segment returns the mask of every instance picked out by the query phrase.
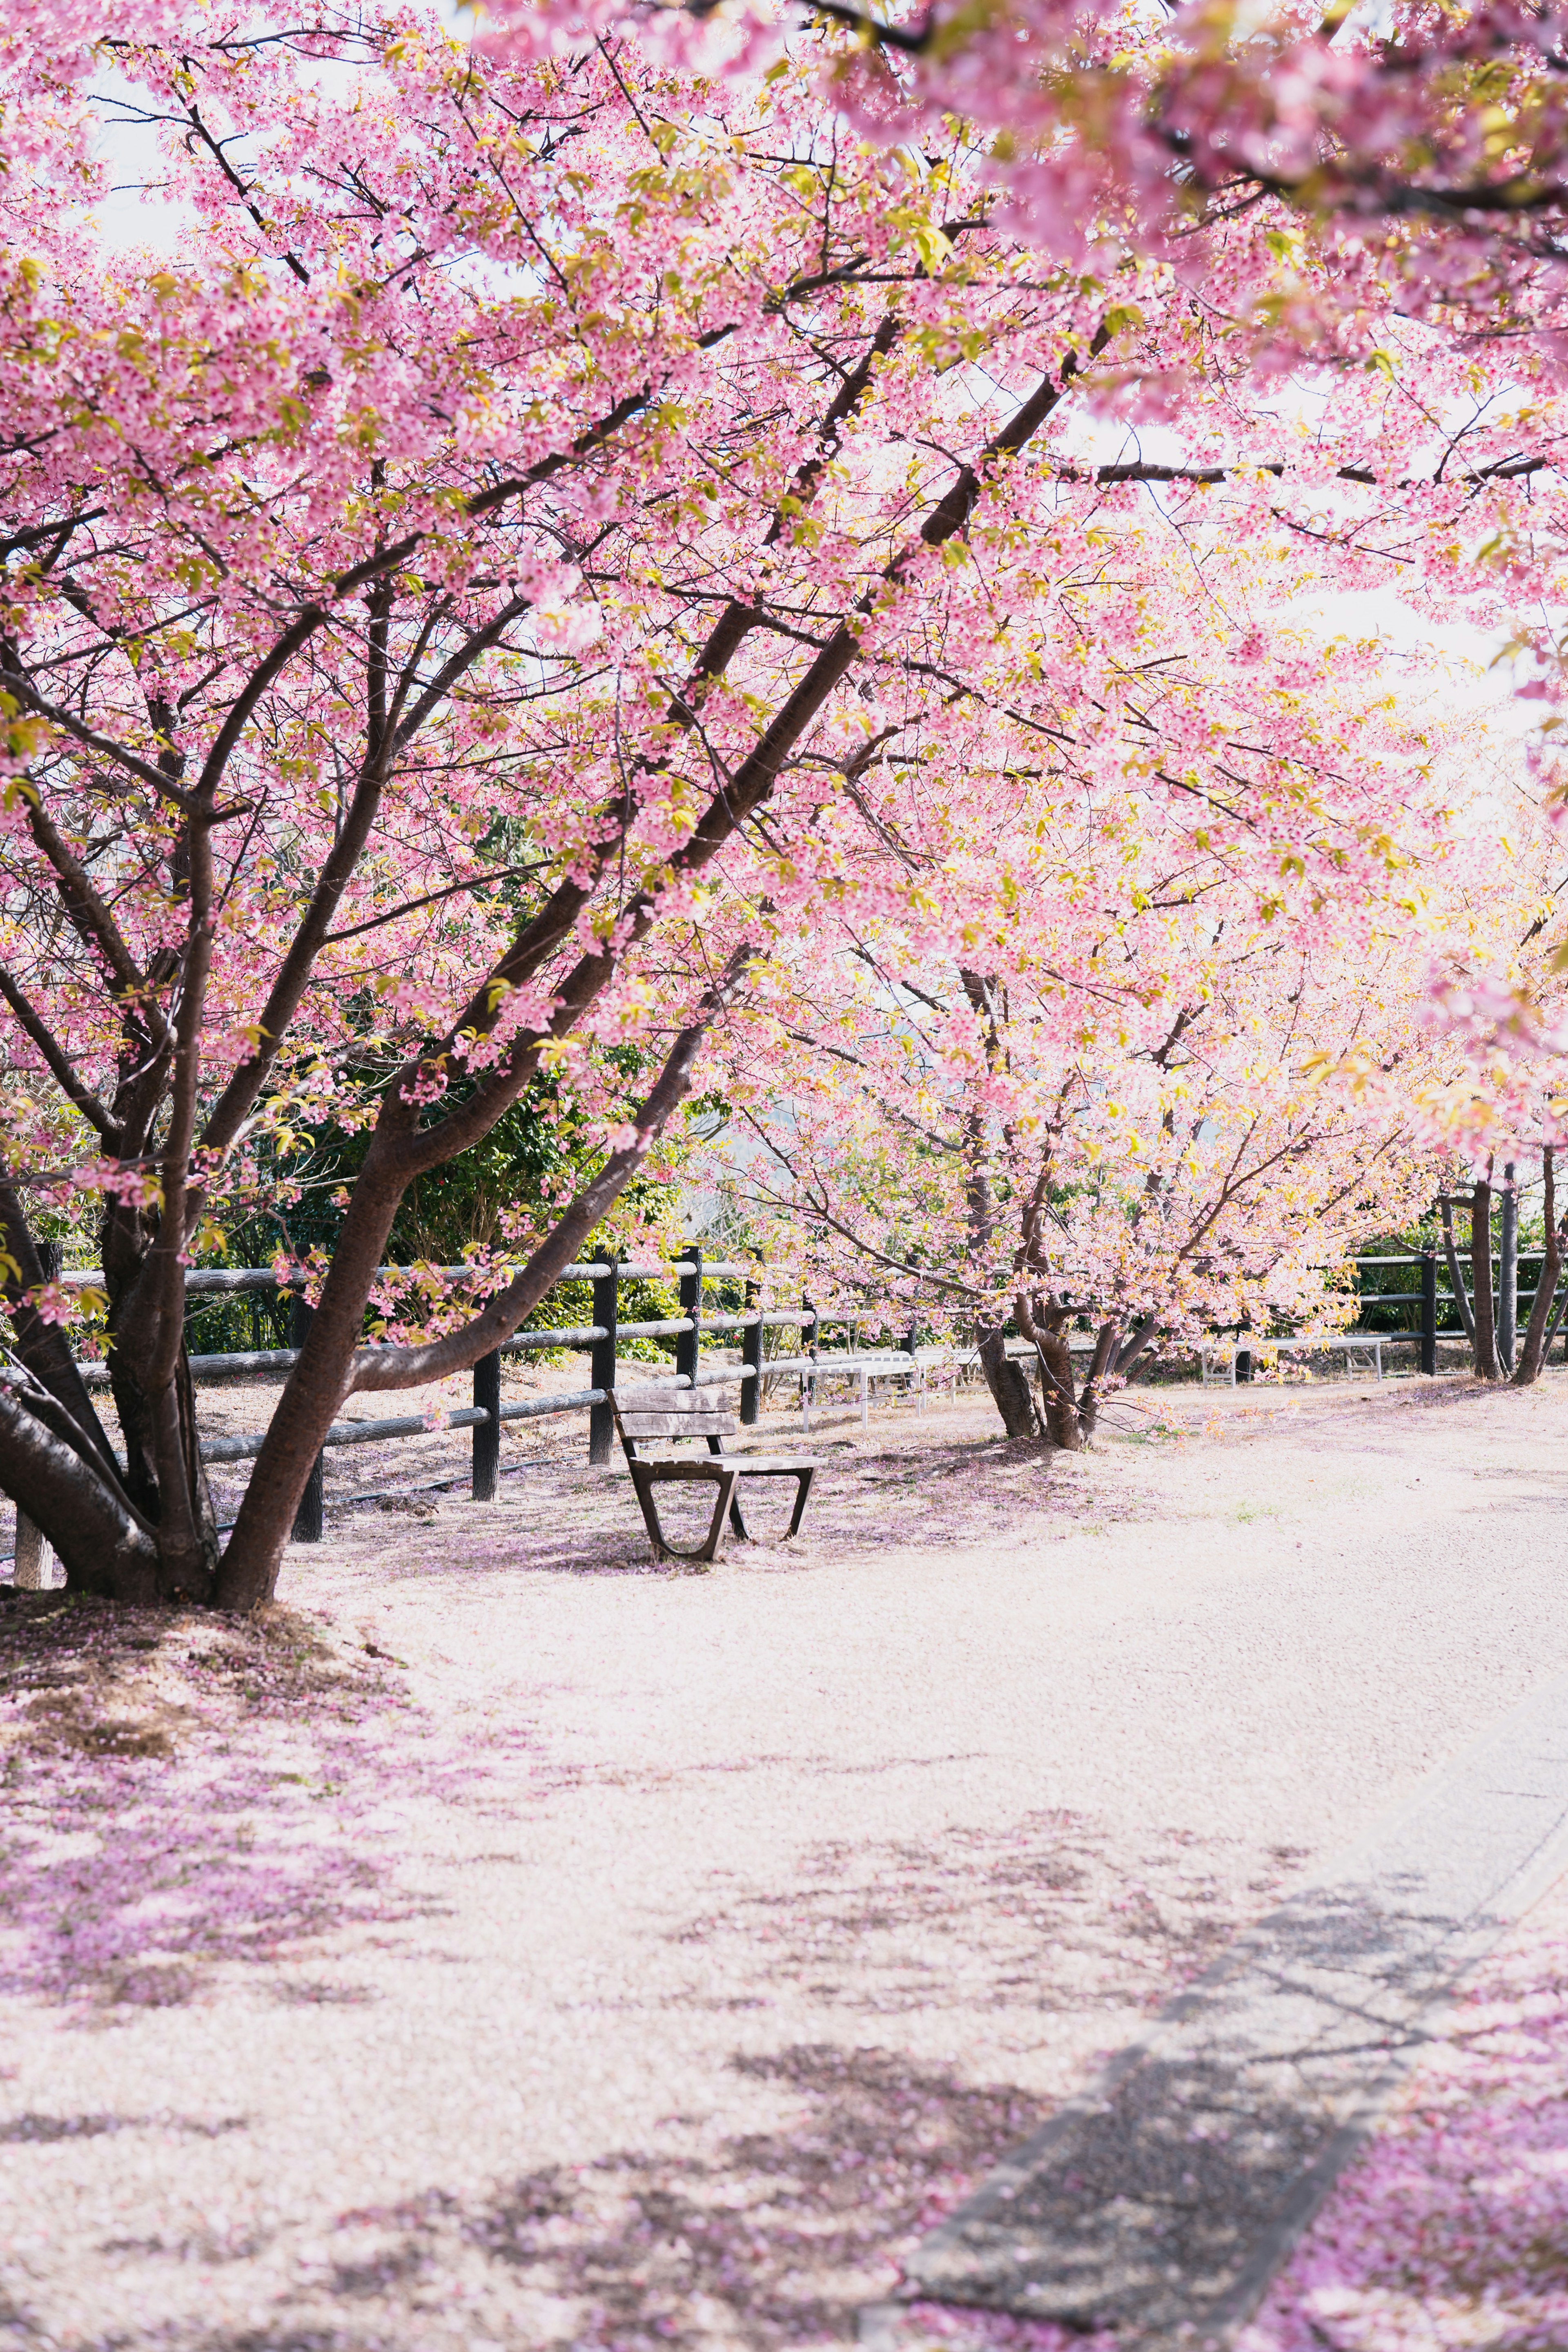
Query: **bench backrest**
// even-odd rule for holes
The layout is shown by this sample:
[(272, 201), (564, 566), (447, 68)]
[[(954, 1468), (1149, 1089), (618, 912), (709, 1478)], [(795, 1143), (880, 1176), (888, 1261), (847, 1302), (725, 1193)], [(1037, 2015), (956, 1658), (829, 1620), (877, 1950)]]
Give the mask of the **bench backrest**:
[(662, 1386), (609, 1391), (616, 1425), (629, 1452), (643, 1442), (658, 1439), (705, 1439), (732, 1435), (736, 1426), (733, 1413), (716, 1390), (683, 1391)]

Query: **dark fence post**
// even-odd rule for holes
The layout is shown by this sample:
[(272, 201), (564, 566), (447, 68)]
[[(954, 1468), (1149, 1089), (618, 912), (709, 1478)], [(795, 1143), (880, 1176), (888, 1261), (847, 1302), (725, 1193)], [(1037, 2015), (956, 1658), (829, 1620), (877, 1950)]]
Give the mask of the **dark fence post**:
[[(606, 1336), (593, 1343), (591, 1360), (591, 1385), (604, 1391), (614, 1388), (617, 1381), (617, 1350), (619, 1258), (611, 1258), (606, 1274), (594, 1278), (592, 1286), (592, 1321)], [(614, 1436), (613, 1417), (610, 1404), (606, 1401), (590, 1407), (589, 1459), (591, 1465), (603, 1464), (611, 1460)]]
[(473, 1405), (489, 1417), (484, 1422), (474, 1424), (472, 1432), (472, 1499), (482, 1502), (494, 1502), (497, 1496), (500, 1458), (500, 1418), (501, 1357), (497, 1349), (477, 1360), (473, 1369)]
[[(801, 1308), (804, 1319), (800, 1328), (799, 1353), (803, 1357), (815, 1357), (820, 1319), (814, 1302), (802, 1291)], [(798, 1374), (803, 1430), (809, 1432), (811, 1403), (814, 1400), (814, 1379), (808, 1370)]]
[(757, 1319), (742, 1332), (742, 1365), (750, 1368), (753, 1377), (742, 1381), (739, 1418), (742, 1425), (755, 1425), (759, 1419), (761, 1399), (764, 1328), (762, 1322), (761, 1285), (756, 1281), (747, 1281), (745, 1293), (745, 1311), (750, 1313), (755, 1309)]
[(1435, 1376), (1437, 1369), (1437, 1257), (1435, 1250), (1427, 1249), (1421, 1255), (1421, 1281), (1422, 1285), (1421, 1370), (1423, 1374)]
[(675, 1368), (677, 1377), (685, 1379), (691, 1387), (695, 1387), (700, 1354), (700, 1322), (703, 1302), (703, 1253), (699, 1244), (689, 1253), (694, 1271), (681, 1277), (679, 1292), (680, 1313), (692, 1318), (692, 1329), (676, 1337)]
[[(317, 1543), (322, 1540), (324, 1526), (324, 1454), (318, 1453), (298, 1503), (291, 1539), (303, 1543)], [(290, 1344), (296, 1350), (303, 1348), (316, 1311), (297, 1295), (292, 1303)]]

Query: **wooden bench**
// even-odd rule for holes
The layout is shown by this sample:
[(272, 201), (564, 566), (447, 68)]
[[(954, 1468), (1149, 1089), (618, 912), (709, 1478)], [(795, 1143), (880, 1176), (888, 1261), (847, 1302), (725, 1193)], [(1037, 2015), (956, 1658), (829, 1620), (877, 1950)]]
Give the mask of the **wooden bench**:
[[(737, 1490), (741, 1478), (793, 1476), (799, 1485), (788, 1535), (799, 1531), (817, 1465), (814, 1460), (724, 1453), (724, 1440), (735, 1433), (734, 1415), (714, 1389), (686, 1391), (662, 1385), (607, 1393), (654, 1554), (710, 1562), (716, 1557), (727, 1515), (737, 1537), (745, 1541), (747, 1536)], [(717, 1487), (712, 1521), (705, 1543), (692, 1550), (671, 1544), (661, 1528), (654, 1499), (654, 1487), (664, 1483), (709, 1483)], [(640, 1450), (653, 1440), (706, 1439), (707, 1454), (651, 1458)]]

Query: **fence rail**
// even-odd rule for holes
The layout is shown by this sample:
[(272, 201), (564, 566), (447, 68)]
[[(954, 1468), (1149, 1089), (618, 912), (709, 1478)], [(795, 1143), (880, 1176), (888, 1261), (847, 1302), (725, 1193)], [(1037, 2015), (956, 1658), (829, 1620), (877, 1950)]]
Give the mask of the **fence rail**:
[[(855, 1374), (863, 1420), (871, 1379), (901, 1378), (918, 1390), (924, 1371), (914, 1327), (902, 1348), (870, 1350), (818, 1346), (823, 1329), (862, 1322), (863, 1314), (824, 1312), (807, 1299), (799, 1310), (760, 1307), (758, 1264), (708, 1260), (698, 1248), (671, 1265), (600, 1260), (570, 1265), (558, 1280), (592, 1285), (592, 1322), (522, 1330), (473, 1367), (473, 1404), (445, 1412), (436, 1423), (422, 1413), (336, 1423), (327, 1432), (301, 1502), (294, 1531), (297, 1541), (319, 1541), (324, 1528), (324, 1456), (328, 1450), (416, 1437), (437, 1428), (472, 1432), (471, 1490), (476, 1500), (494, 1500), (499, 1481), (501, 1429), (506, 1423), (584, 1411), (589, 1414), (589, 1462), (601, 1465), (612, 1457), (613, 1432), (607, 1394), (617, 1383), (622, 1341), (674, 1339), (674, 1371), (642, 1365), (639, 1371), (678, 1389), (737, 1382), (742, 1424), (758, 1422), (765, 1376), (798, 1376), (806, 1414), (819, 1380)], [(1437, 1252), (1371, 1255), (1350, 1262), (1357, 1268), (1409, 1265), (1421, 1269), (1418, 1287), (1355, 1294), (1358, 1308), (1396, 1305), (1421, 1309), (1419, 1329), (1360, 1333), (1367, 1339), (1418, 1344), (1423, 1373), (1436, 1373), (1438, 1340), (1465, 1336), (1462, 1321), (1439, 1315), (1440, 1299), (1452, 1314), (1458, 1306)], [(190, 1373), (200, 1383), (251, 1383), (287, 1376), (298, 1360), (314, 1310), (295, 1296), (290, 1347), (192, 1355)], [(588, 1353), (591, 1385), (503, 1403), (501, 1358), (554, 1349)], [(301, 1290), (307, 1276), (264, 1268), (200, 1268), (187, 1273), (186, 1291), (193, 1299)], [(622, 1283), (674, 1278), (678, 1282), (679, 1314), (622, 1322), (617, 1310)], [(254, 1459), (262, 1449), (262, 1432), (202, 1440), (201, 1458), (213, 1465)], [(747, 1303), (739, 1313), (707, 1310), (702, 1294), (707, 1282), (744, 1283)], [(741, 1361), (706, 1370), (700, 1363), (705, 1339), (739, 1336)], [(766, 1357), (764, 1337), (769, 1328), (800, 1330), (802, 1353)], [(452, 1288), (476, 1280), (473, 1267), (429, 1268)], [(76, 1287), (102, 1282), (99, 1269), (62, 1273), (59, 1279)], [(108, 1387), (110, 1374), (101, 1362), (80, 1367), (89, 1387)], [(386, 1265), (379, 1278), (390, 1282), (417, 1270)], [(1536, 1295), (1527, 1288), (1518, 1290), (1516, 1312)], [(970, 1349), (952, 1354), (956, 1365), (975, 1360)], [(1521, 1265), (1543, 1256), (1537, 1251), (1520, 1253)]]

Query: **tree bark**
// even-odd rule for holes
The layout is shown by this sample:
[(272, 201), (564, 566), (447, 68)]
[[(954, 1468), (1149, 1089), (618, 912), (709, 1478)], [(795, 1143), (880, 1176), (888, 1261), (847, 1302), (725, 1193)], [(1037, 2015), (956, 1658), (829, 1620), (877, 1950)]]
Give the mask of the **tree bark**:
[(1101, 1326), (1089, 1371), (1079, 1396), (1077, 1413), (1078, 1428), (1086, 1443), (1094, 1433), (1101, 1406), (1103, 1384), (1114, 1367), (1120, 1333), (1120, 1324), (1111, 1319)]
[(1539, 1377), (1542, 1365), (1563, 1263), (1563, 1234), (1556, 1219), (1553, 1147), (1546, 1146), (1542, 1152), (1544, 1239), (1544, 1257), (1512, 1382), (1520, 1388), (1532, 1384)]
[(45, 1589), (47, 1583), (52, 1548), (37, 1525), (18, 1507), (16, 1517), (14, 1561), (14, 1585), (19, 1591), (36, 1591)]
[(1472, 1195), (1470, 1247), (1475, 1371), (1482, 1380), (1496, 1381), (1502, 1377), (1497, 1353), (1494, 1298), (1491, 1268), (1491, 1187), (1489, 1180), (1478, 1180)]
[(1043, 1417), (1049, 1442), (1065, 1451), (1081, 1450), (1085, 1438), (1078, 1414), (1071, 1350), (1063, 1330), (1046, 1327), (1037, 1332), (1035, 1342), (1039, 1360)]
[(1009, 1439), (1032, 1439), (1041, 1433), (1040, 1420), (1023, 1366), (1007, 1355), (1005, 1335), (999, 1325), (984, 1332), (977, 1346), (981, 1369)]
[(89, 1456), (61, 1408), (40, 1392), (23, 1399), (15, 1382), (0, 1383), (0, 1487), (24, 1509), (66, 1563), (73, 1587), (134, 1603), (148, 1604), (158, 1600), (158, 1548), (152, 1531)]
[(1476, 1332), (1474, 1316), (1467, 1286), (1464, 1279), (1453, 1234), (1451, 1201), (1446, 1196), (1441, 1200), (1440, 1210), (1446, 1262), (1452, 1293), (1466, 1337), (1474, 1349)]

